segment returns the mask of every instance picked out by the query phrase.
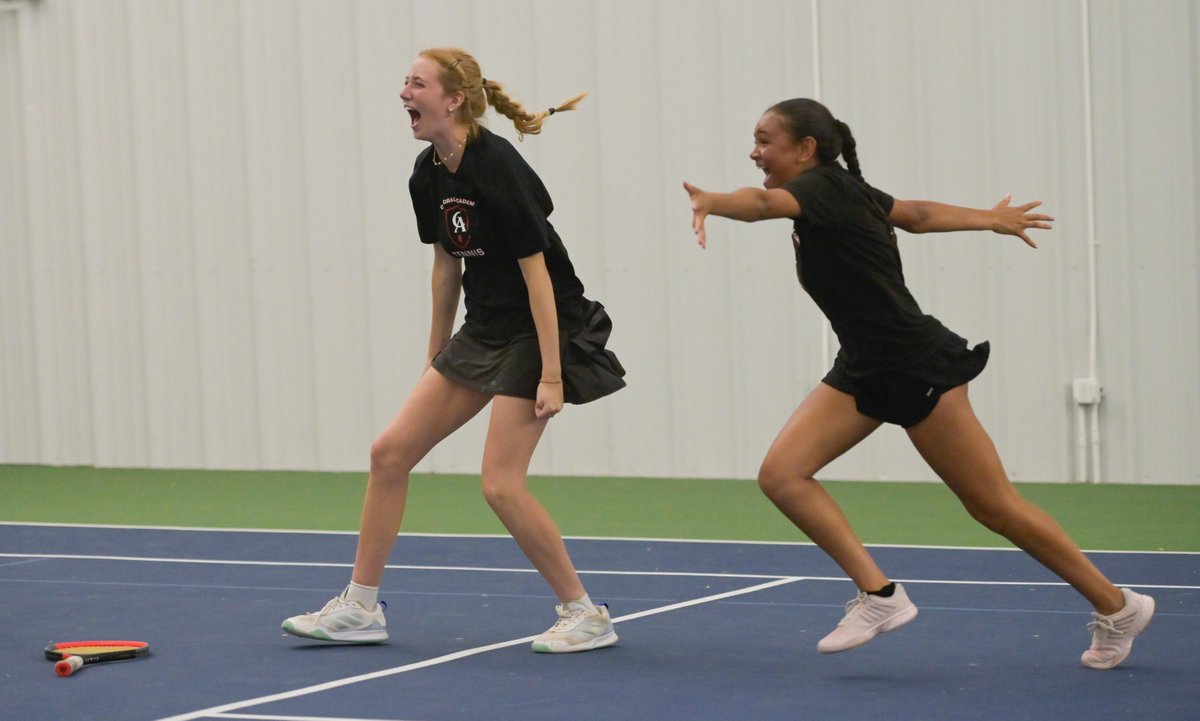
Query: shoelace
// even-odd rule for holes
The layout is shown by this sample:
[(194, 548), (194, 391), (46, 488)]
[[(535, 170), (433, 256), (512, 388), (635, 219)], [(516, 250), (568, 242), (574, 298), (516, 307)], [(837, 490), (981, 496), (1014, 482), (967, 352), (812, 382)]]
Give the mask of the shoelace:
[(864, 592), (859, 592), (855, 598), (845, 604), (845, 615), (838, 625), (843, 625), (849, 621), (851, 617), (861, 609), (868, 599), (868, 594)]
[(560, 632), (569, 630), (579, 623), (585, 616), (589, 615), (589, 611), (585, 609), (574, 611), (560, 608), (558, 611), (559, 619), (554, 625), (551, 630), (553, 632)]
[(316, 614), (320, 615), (324, 615), (332, 612), (346, 605), (346, 601), (340, 595), (335, 597), (325, 604), (321, 610)]
[(1118, 635), (1124, 635), (1124, 631), (1117, 629), (1110, 618), (1097, 616), (1094, 620), (1088, 623), (1088, 630), (1094, 633), (1101, 630), (1107, 634)]
[[(340, 595), (330, 600), (316, 615), (324, 615), (332, 612), (352, 604)], [(387, 602), (380, 600), (378, 603), (381, 611), (387, 609)]]

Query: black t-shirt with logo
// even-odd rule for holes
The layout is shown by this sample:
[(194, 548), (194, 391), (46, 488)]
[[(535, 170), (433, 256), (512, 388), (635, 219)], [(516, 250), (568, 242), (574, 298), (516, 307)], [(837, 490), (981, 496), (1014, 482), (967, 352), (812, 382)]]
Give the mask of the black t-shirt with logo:
[(480, 338), (501, 340), (536, 331), (531, 312), (528, 291), (517, 260), (542, 251), (554, 290), (560, 328), (575, 328), (581, 321), (583, 289), (561, 240), (548, 220), (554, 206), (542, 181), (509, 141), (481, 127), (479, 136), (467, 146), (457, 171), (451, 173), (442, 165), (434, 165), (432, 145), (418, 156), (409, 185), (421, 241), (428, 244), (439, 243), (448, 254), (464, 259), (463, 287), (466, 311), (464, 329)]
[(833, 163), (804, 173), (782, 186), (799, 201), (803, 214), (794, 220), (793, 237), (798, 276), (801, 284), (829, 320), (841, 346), (840, 353), (849, 374), (861, 376), (911, 366), (930, 356), (949, 332), (936, 318), (923, 313), (905, 284), (897, 241), (885, 219), (892, 210), (894, 198), (855, 179), (841, 166)]

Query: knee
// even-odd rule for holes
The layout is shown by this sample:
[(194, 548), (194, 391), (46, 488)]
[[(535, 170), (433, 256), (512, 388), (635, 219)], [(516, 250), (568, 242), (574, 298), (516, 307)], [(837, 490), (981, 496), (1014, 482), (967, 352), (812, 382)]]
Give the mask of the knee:
[(979, 498), (975, 499), (964, 499), (963, 504), (969, 515), (976, 521), (991, 531), (1005, 537), (1010, 536), (1022, 516), (1019, 504), (1015, 499), (993, 498)]
[(483, 497), (490, 507), (494, 509), (504, 508), (512, 504), (514, 499), (518, 494), (518, 485), (506, 482), (500, 474), (485, 471), (482, 475), (481, 489)]
[(788, 492), (797, 489), (803, 479), (802, 474), (785, 464), (768, 457), (761, 465), (758, 474), (757, 480), (760, 490), (769, 498), (773, 500)]
[(404, 443), (382, 434), (372, 442), (370, 450), (370, 469), (372, 473), (402, 472), (407, 474), (415, 464), (411, 459)]

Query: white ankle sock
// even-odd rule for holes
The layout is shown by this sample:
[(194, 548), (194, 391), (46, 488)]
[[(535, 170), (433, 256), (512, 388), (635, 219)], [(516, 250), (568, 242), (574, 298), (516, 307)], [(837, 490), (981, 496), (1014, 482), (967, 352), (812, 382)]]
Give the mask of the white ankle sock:
[(379, 587), (361, 585), (351, 581), (344, 592), (343, 597), (349, 601), (357, 601), (365, 608), (369, 610), (374, 609), (377, 604)]
[(592, 611), (596, 610), (595, 606), (588, 595), (585, 593), (582, 597), (568, 603), (567, 605), (574, 604), (578, 604)]

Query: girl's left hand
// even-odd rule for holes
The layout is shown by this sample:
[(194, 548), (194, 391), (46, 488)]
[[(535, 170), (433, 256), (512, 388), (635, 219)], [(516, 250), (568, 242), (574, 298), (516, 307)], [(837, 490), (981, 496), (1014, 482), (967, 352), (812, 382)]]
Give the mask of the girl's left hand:
[(549, 383), (539, 382), (535, 407), (535, 415), (538, 419), (555, 417), (562, 409), (564, 404), (563, 397), (563, 387), (561, 383)]
[(692, 226), (694, 232), (697, 237), (697, 241), (702, 248), (706, 248), (706, 239), (705, 220), (709, 212), (702, 190), (684, 181), (683, 187), (688, 192), (691, 202), (693, 214)]

